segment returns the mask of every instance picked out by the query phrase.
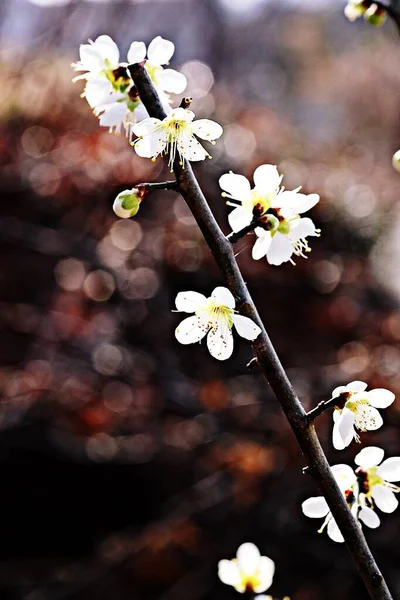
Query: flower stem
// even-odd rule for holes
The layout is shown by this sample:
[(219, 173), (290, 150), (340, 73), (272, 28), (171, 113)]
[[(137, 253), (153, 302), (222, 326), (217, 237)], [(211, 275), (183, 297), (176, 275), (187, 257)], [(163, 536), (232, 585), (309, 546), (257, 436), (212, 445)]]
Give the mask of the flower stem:
[[(237, 300), (240, 313), (256, 322), (261, 329), (261, 333), (252, 344), (255, 351), (259, 368), (273, 390), (297, 439), (300, 447), (310, 466), (310, 472), (316, 480), (339, 527), (354, 561), (372, 600), (394, 600), (368, 546), (361, 529), (348, 508), (345, 498), (337, 484), (316, 434), (313, 423), (308, 420), (306, 413), (291, 384), (260, 318), (238, 266), (232, 246), (223, 234), (193, 173), (190, 163), (179, 164), (179, 160), (175, 160), (174, 169), (177, 180), (177, 188), (189, 207), (210, 249), (228, 287)], [(144, 67), (138, 63), (128, 67), (141, 99), (149, 115), (154, 118), (164, 119), (166, 114), (155, 89)]]
[(141, 183), (136, 185), (135, 187), (140, 190), (143, 190), (148, 193), (153, 191), (160, 190), (177, 190), (177, 184), (175, 180), (174, 181), (170, 181), (150, 183)]
[(337, 404), (338, 400), (338, 398), (332, 398), (329, 400), (320, 402), (315, 408), (309, 411), (306, 415), (307, 418), (310, 423), (312, 421), (326, 410), (330, 408), (332, 408)]
[(247, 234), (253, 231), (258, 225), (259, 227), (259, 223), (258, 219), (254, 218), (253, 219), (249, 225), (248, 225), (239, 231), (230, 233), (226, 238), (231, 244), (235, 243)]

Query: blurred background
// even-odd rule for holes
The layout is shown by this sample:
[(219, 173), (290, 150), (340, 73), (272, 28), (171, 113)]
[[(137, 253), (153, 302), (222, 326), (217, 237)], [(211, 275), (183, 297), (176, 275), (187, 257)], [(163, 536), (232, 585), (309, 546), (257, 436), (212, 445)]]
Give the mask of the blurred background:
[[(322, 197), (311, 216), (323, 232), (308, 258), (278, 268), (251, 259), (251, 236), (237, 243), (238, 262), (293, 385), (307, 409), (330, 397), (333, 387), (357, 379), (400, 393), (400, 220), (399, 211), (400, 175), (391, 167), (391, 156), (400, 147), (400, 44), (392, 22), (377, 30), (361, 21), (351, 25), (343, 16), (344, 2), (308, 0), (124, 0), (3, 0), (0, 4), (0, 160), (2, 196), (0, 226), (0, 459), (1, 463), (0, 598), (7, 600), (235, 600), (237, 593), (217, 580), (217, 560), (233, 557), (240, 542), (253, 541), (277, 564), (271, 595), (299, 600), (367, 599), (345, 547), (316, 532), (321, 523), (302, 516), (301, 501), (318, 493), (312, 479), (302, 475), (304, 461), (275, 399), (257, 371), (249, 372), (245, 366), (252, 356), (250, 345), (237, 337), (233, 359), (219, 364), (202, 345), (179, 346), (173, 332), (183, 316), (172, 312), (178, 291), (195, 290), (207, 294), (223, 282), (183, 200), (170, 191), (149, 195), (134, 220), (118, 220), (111, 209), (116, 193), (139, 182), (169, 179), (166, 165), (138, 158), (124, 138), (107, 134), (80, 95), (83, 84), (71, 82), (79, 44), (106, 32), (120, 45), (122, 61), (132, 40), (151, 41), (157, 34), (174, 41), (177, 49), (171, 65), (186, 74), (196, 116), (214, 118), (226, 128), (223, 138), (212, 148), (213, 160), (194, 167), (213, 211), (227, 234), (227, 210), (218, 186), (219, 175), (232, 169), (249, 177), (260, 163), (277, 163), (288, 189), (299, 186)], [(398, 561), (400, 513), (382, 516), (382, 527), (365, 533), (395, 597), (400, 593)], [(363, 444), (382, 445), (389, 456), (400, 455), (399, 403), (385, 411), (385, 426), (378, 432), (362, 436)], [(331, 444), (332, 414), (319, 418), (317, 428), (331, 464), (352, 461), (359, 447), (337, 454)]]

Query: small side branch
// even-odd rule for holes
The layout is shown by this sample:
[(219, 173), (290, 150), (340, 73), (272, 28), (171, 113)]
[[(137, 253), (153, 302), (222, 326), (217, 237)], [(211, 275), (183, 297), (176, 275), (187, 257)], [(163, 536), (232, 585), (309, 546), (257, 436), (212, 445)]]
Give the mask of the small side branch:
[(134, 186), (139, 190), (143, 190), (147, 193), (154, 191), (161, 190), (170, 190), (177, 191), (177, 184), (175, 180), (174, 181), (170, 181), (150, 183), (141, 183)]
[(233, 244), (240, 240), (243, 237), (254, 230), (260, 224), (258, 220), (259, 219), (253, 219), (250, 224), (245, 227), (239, 231), (230, 233), (226, 238), (231, 244)]
[(332, 408), (337, 404), (338, 400), (337, 398), (331, 398), (330, 400), (321, 402), (313, 409), (309, 411), (306, 415), (308, 421), (310, 422), (312, 421), (326, 410)]

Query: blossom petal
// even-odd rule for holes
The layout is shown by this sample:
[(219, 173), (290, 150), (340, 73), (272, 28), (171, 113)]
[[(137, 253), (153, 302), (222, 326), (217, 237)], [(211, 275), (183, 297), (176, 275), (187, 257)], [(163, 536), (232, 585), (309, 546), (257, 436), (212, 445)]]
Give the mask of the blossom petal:
[(347, 387), (345, 386), (338, 386), (333, 390), (332, 395), (333, 399), (335, 397), (341, 396), (339, 395), (347, 391)]
[(130, 44), (127, 56), (128, 63), (131, 64), (140, 63), (145, 60), (146, 56), (146, 45), (142, 42), (135, 41)]
[(272, 238), (271, 244), (267, 254), (267, 259), (269, 264), (278, 266), (290, 259), (293, 253), (293, 247), (291, 242), (288, 236), (277, 232)]
[(164, 91), (176, 94), (181, 94), (185, 89), (187, 85), (187, 81), (185, 75), (175, 70), (171, 69), (165, 69), (156, 76), (157, 85), (163, 89)]
[(334, 541), (339, 543), (343, 543), (344, 539), (342, 535), (334, 518), (332, 518), (329, 522), (327, 526), (327, 532), (329, 537)]
[(247, 575), (253, 575), (257, 570), (259, 565), (260, 559), (260, 553), (256, 545), (252, 543), (248, 542), (243, 544), (238, 548), (237, 553), (237, 557), (238, 565), (240, 570)]
[(252, 257), (254, 260), (258, 260), (267, 255), (269, 249), (272, 241), (272, 238), (270, 232), (265, 231), (260, 228), (256, 228), (263, 232), (257, 239), (252, 249)]
[(86, 70), (96, 72), (101, 72), (104, 68), (104, 61), (101, 55), (93, 44), (82, 44), (79, 51), (81, 63), (81, 70)]
[(241, 581), (241, 575), (237, 563), (230, 560), (225, 559), (218, 562), (218, 576), (221, 581), (225, 584), (233, 586), (239, 585)]
[(329, 512), (329, 508), (325, 498), (320, 496), (309, 498), (302, 503), (302, 511), (305, 516), (312, 518), (322, 518), (326, 516)]
[(345, 388), (346, 391), (359, 392), (365, 391), (367, 387), (367, 383), (360, 381), (356, 380), (348, 384)]
[(204, 295), (194, 291), (187, 291), (178, 293), (175, 302), (177, 310), (189, 313), (195, 312), (197, 310), (206, 303), (207, 299)]
[(223, 134), (223, 129), (221, 125), (214, 121), (209, 119), (200, 119), (193, 122), (192, 129), (195, 135), (200, 138), (206, 140), (210, 140), (212, 141), (217, 139)]
[(395, 399), (395, 395), (390, 391), (382, 388), (378, 388), (368, 392), (368, 400), (371, 405), (376, 408), (386, 408), (392, 404)]
[(212, 300), (221, 306), (227, 306), (228, 308), (235, 309), (235, 301), (234, 297), (228, 288), (220, 286), (214, 289), (211, 295)]
[(94, 42), (94, 46), (100, 54), (104, 60), (108, 60), (113, 66), (118, 64), (120, 55), (119, 50), (117, 45), (111, 37), (107, 35), (99, 35)]
[(253, 177), (254, 183), (256, 188), (262, 195), (266, 195), (270, 193), (278, 190), (282, 178), (278, 171), (277, 167), (269, 164), (265, 164), (258, 167), (255, 171)]
[(331, 467), (332, 472), (339, 487), (343, 492), (346, 490), (351, 488), (356, 481), (357, 477), (353, 470), (349, 465), (345, 464), (338, 464)]
[(377, 506), (382, 512), (389, 513), (393, 512), (398, 506), (398, 501), (394, 494), (387, 486), (383, 485), (374, 485), (371, 492), (374, 500)]
[(164, 39), (160, 36), (156, 36), (149, 44), (147, 53), (149, 62), (155, 65), (163, 65), (168, 63), (173, 55), (175, 50), (175, 45), (171, 41)]
[(178, 150), (181, 156), (185, 158), (190, 161), (199, 161), (204, 160), (209, 156), (207, 152), (199, 142), (192, 136), (188, 135), (185, 133), (180, 133), (178, 141)]
[(379, 517), (371, 508), (367, 507), (362, 507), (359, 513), (358, 512), (358, 517), (364, 524), (373, 529), (378, 527), (380, 524), (380, 519)]
[(272, 584), (275, 571), (275, 564), (273, 560), (266, 556), (262, 556), (259, 561), (258, 566), (258, 573), (259, 585), (255, 586), (253, 591), (256, 593), (260, 593), (266, 591)]
[(385, 480), (389, 482), (395, 482), (400, 481), (400, 457), (392, 457), (387, 459), (379, 466), (377, 470), (377, 474)]
[(248, 340), (252, 341), (256, 339), (261, 332), (260, 327), (253, 322), (250, 318), (240, 315), (234, 314), (232, 318), (235, 327), (238, 334), (242, 337)]
[(384, 455), (384, 450), (381, 448), (373, 446), (363, 448), (354, 459), (355, 463), (360, 466), (364, 469), (368, 469), (375, 466), (379, 465), (383, 459)]
[(209, 329), (208, 317), (204, 315), (194, 315), (183, 320), (175, 330), (175, 336), (179, 343), (187, 345), (198, 342), (204, 337)]
[(231, 172), (225, 174), (220, 177), (219, 182), (220, 187), (232, 197), (238, 200), (243, 201), (250, 199), (251, 189), (250, 184), (247, 178), (241, 175)]
[(115, 127), (118, 134), (121, 130), (125, 123), (128, 112), (126, 104), (120, 103), (116, 103), (107, 107), (106, 107), (103, 113), (99, 118), (99, 122), (101, 126), (105, 126), (111, 128)]
[(138, 123), (134, 123), (131, 128), (134, 134), (139, 137), (154, 133), (160, 126), (161, 121), (158, 119), (149, 117)]
[(340, 414), (339, 411), (334, 411), (333, 416), (335, 420), (335, 418), (337, 419), (335, 423), (334, 423), (332, 435), (332, 441), (333, 445), (336, 450), (342, 450), (346, 447), (342, 437), (340, 433), (339, 426), (338, 418), (340, 418)]
[(355, 418), (354, 423), (356, 427), (362, 431), (366, 431), (367, 430), (371, 431), (379, 429), (383, 424), (383, 420), (378, 410), (371, 406), (366, 405), (362, 405), (357, 407), (355, 414)]
[(232, 355), (233, 349), (233, 337), (231, 329), (229, 329), (226, 318), (220, 318), (217, 324), (210, 331), (207, 337), (207, 345), (211, 355), (218, 360), (226, 360)]
[(295, 241), (304, 238), (308, 236), (313, 236), (318, 235), (317, 231), (314, 224), (312, 220), (308, 218), (301, 218), (296, 223), (295, 227), (291, 228), (290, 235), (291, 239)]
[(134, 146), (135, 151), (140, 157), (147, 158), (152, 158), (158, 156), (162, 152), (163, 152), (167, 144), (167, 131), (162, 131), (160, 132), (156, 132), (153, 134), (149, 134), (143, 137), (136, 140)]
[(318, 194), (311, 194), (307, 195), (292, 191), (284, 191), (278, 195), (275, 201), (274, 206), (284, 208), (289, 207), (292, 212), (296, 214), (301, 214), (309, 210), (313, 207), (318, 203), (320, 198)]
[(355, 433), (354, 430), (354, 425), (355, 417), (354, 413), (347, 408), (344, 408), (337, 423), (340, 434), (346, 447), (349, 445), (354, 438)]
[(86, 85), (84, 93), (87, 101), (91, 108), (95, 108), (100, 107), (114, 101), (114, 94), (112, 94), (113, 91), (110, 82), (105, 79), (95, 78), (88, 80)]
[(253, 217), (252, 213), (240, 206), (236, 207), (228, 216), (228, 221), (233, 231), (235, 232), (239, 231), (248, 225), (249, 225)]

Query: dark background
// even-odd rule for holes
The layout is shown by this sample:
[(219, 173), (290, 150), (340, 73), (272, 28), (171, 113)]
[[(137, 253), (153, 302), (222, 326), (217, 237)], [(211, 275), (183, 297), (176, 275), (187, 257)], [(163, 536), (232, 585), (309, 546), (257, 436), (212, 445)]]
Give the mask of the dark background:
[[(251, 237), (237, 243), (238, 262), (293, 385), (307, 409), (327, 398), (334, 387), (356, 379), (400, 393), (399, 175), (391, 166), (391, 156), (399, 147), (400, 44), (391, 22), (380, 30), (344, 20), (342, 2), (115, 1), (29, 2), (25, 0), (3, 0), (1, 5), (0, 54), (0, 167), (1, 171), (0, 338), (0, 598), (7, 600), (181, 600), (235, 599), (237, 593), (217, 580), (217, 560), (233, 557), (240, 542), (253, 541), (277, 563), (271, 595), (299, 600), (363, 599), (367, 598), (345, 547), (316, 532), (321, 523), (301, 514), (301, 501), (318, 493), (313, 480), (302, 474), (303, 458), (274, 397), (259, 374), (245, 369), (252, 355), (249, 344), (236, 337), (234, 356), (223, 364), (211, 358), (204, 345), (179, 346), (173, 333), (182, 316), (172, 312), (176, 294), (184, 289), (209, 293), (222, 282), (213, 260), (181, 198), (170, 192), (155, 193), (144, 202), (135, 220), (118, 220), (111, 210), (116, 193), (138, 182), (168, 179), (169, 173), (160, 158), (155, 164), (137, 157), (124, 138), (107, 134), (80, 96), (82, 83), (72, 84), (71, 62), (78, 59), (78, 44), (106, 32), (120, 44), (122, 61), (131, 42), (161, 35), (177, 44), (172, 66), (186, 73), (196, 115), (217, 119), (226, 131), (212, 151), (213, 160), (194, 167), (213, 211), (227, 234), (227, 212), (217, 179), (230, 169), (250, 177), (260, 163), (277, 163), (288, 189), (302, 185), (307, 193), (319, 192), (322, 201), (311, 213), (323, 236), (312, 239), (309, 259), (277, 268), (250, 259)], [(394, 595), (400, 594), (399, 557), (399, 511), (382, 517), (381, 528), (365, 532)], [(381, 445), (389, 455), (400, 455), (399, 410), (397, 403), (384, 412), (385, 426), (378, 432), (362, 436), (363, 444)], [(317, 428), (331, 464), (352, 461), (359, 448), (353, 445), (343, 453), (333, 451), (331, 413), (320, 417)]]

